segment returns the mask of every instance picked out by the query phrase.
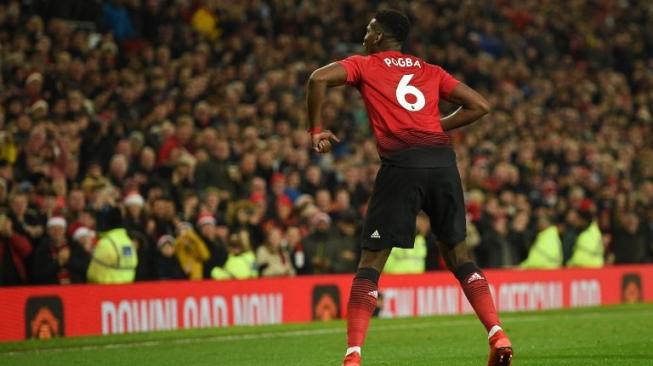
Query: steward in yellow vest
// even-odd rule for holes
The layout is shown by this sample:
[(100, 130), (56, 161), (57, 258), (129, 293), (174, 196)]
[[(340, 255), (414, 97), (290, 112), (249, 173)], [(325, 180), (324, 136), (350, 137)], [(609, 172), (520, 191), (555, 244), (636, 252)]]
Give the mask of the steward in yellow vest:
[(109, 284), (130, 283), (134, 281), (137, 266), (138, 262), (136, 250), (131, 239), (128, 235), (126, 230), (122, 226), (120, 210), (114, 208), (108, 213), (107, 226), (108, 230), (101, 233), (100, 238), (93, 252), (90, 264), (87, 271), (87, 279), (89, 283)]
[(258, 273), (255, 253), (250, 249), (249, 234), (244, 229), (238, 233), (234, 233), (230, 235), (228, 245), (228, 258), (223, 267), (214, 267), (211, 271), (211, 277), (216, 280), (237, 279), (245, 279), (258, 277)]
[(383, 272), (390, 274), (409, 274), (424, 273), (425, 269), (425, 260), (427, 253), (426, 239), (423, 235), (417, 234), (415, 238), (414, 247), (412, 248), (400, 248), (396, 247), (392, 249), (384, 268)]
[(538, 226), (540, 230), (536, 237), (534, 242), (529, 251), (528, 257), (520, 264), (520, 268), (533, 269), (553, 269), (560, 268), (563, 263), (562, 245), (558, 229), (548, 217), (541, 217), (538, 222)]
[(567, 263), (567, 266), (572, 267), (578, 267), (599, 268), (604, 266), (604, 250), (602, 240), (601, 233), (596, 222), (592, 222), (589, 227), (579, 234), (574, 246), (574, 251), (571, 257)]

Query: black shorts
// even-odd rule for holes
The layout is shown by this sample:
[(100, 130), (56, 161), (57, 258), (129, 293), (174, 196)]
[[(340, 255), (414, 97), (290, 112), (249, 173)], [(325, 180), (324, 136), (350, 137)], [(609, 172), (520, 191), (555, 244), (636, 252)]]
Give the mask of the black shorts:
[(377, 250), (395, 247), (413, 248), (416, 232), (416, 218), (421, 209), (430, 217), (431, 229), (439, 241), (450, 247), (464, 240), (466, 236), (466, 213), (462, 186), (457, 166), (454, 164), (448, 167), (426, 168), (407, 168), (389, 165), (382, 165), (377, 175), (362, 231), (362, 245), (364, 249)]

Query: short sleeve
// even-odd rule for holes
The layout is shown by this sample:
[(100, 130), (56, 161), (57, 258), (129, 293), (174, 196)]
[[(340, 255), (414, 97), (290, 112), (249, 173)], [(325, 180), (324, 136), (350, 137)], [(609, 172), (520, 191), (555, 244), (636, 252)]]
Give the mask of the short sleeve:
[(445, 98), (451, 94), (456, 86), (461, 82), (456, 79), (446, 71), (438, 66), (437, 68), (440, 74), (439, 94)]
[(358, 55), (353, 55), (337, 62), (344, 67), (347, 73), (347, 78), (346, 83), (349, 85), (357, 85), (361, 82), (363, 65), (366, 59), (366, 57)]

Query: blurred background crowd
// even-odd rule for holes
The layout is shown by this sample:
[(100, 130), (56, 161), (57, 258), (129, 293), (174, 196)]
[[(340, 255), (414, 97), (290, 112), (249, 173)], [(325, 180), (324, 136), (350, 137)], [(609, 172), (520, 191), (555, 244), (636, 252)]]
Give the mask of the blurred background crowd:
[[(493, 112), (480, 122), (453, 134), (468, 207), (468, 241), (480, 266), (487, 268), (506, 267), (550, 268), (651, 262), (653, 248), (653, 2), (614, 0), (540, 2), (536, 0), (458, 1), (260, 0), (87, 0), (29, 1), (1, 0), (0, 11), (0, 285), (213, 278), (217, 279), (355, 272), (359, 252), (358, 233), (379, 164), (374, 141), (369, 132), (364, 104), (353, 87), (330, 90), (323, 120), (343, 140), (330, 155), (312, 154), (306, 125), (304, 86), (315, 68), (360, 51), (366, 24), (379, 7), (393, 7), (407, 12), (414, 26), (405, 50), (441, 66), (491, 100)], [(394, 251), (386, 271), (400, 273), (444, 269), (427, 218), (417, 218), (416, 249)]]

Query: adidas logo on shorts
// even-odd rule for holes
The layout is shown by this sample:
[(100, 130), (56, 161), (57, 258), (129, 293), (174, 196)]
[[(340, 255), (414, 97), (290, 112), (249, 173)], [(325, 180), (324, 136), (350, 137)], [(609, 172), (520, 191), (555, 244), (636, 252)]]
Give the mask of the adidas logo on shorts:
[(373, 290), (368, 293), (368, 295), (374, 297), (376, 299), (378, 299), (378, 290)]
[(371, 235), (370, 238), (380, 239), (381, 237), (378, 231), (379, 230), (375, 230)]

